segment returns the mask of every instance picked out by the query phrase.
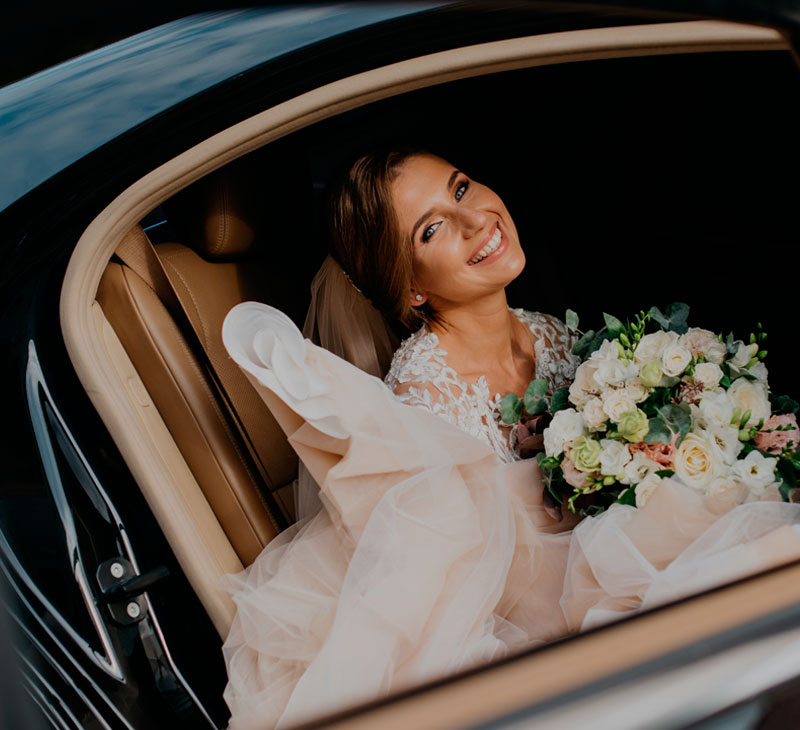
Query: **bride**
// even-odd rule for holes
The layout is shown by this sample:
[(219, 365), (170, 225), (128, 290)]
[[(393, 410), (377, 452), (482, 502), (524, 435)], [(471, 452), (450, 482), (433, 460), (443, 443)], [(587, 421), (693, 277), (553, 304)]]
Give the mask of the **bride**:
[[(312, 286), (313, 299), (305, 331), (325, 347), (306, 341), (289, 319), (266, 304), (244, 303), (231, 310), (223, 327), (223, 343), (275, 415), (302, 461), (297, 523), (267, 546), (251, 567), (228, 581), (238, 612), (223, 649), (230, 676), (225, 698), (232, 712), (230, 729), (284, 727), (480, 664), (587, 627), (800, 556), (799, 506), (779, 503), (715, 507), (672, 480), (665, 480), (642, 510), (620, 505), (575, 527), (572, 519), (555, 520), (544, 506), (537, 462), (518, 460), (509, 432), (498, 417), (501, 394), (523, 392), (533, 376), (545, 379), (552, 390), (570, 381), (578, 364), (566, 326), (553, 316), (509, 308), (504, 289), (523, 269), (525, 258), (513, 221), (499, 196), (437, 156), (414, 150), (394, 150), (366, 155), (354, 164), (334, 195), (331, 210), (333, 252)], [(395, 350), (390, 321), (416, 331)]]

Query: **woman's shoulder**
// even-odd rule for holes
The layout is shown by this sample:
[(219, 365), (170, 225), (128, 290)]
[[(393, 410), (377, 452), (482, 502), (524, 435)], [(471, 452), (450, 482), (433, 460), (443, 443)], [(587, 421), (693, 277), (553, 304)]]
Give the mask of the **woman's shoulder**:
[(385, 381), (390, 388), (395, 389), (404, 383), (415, 382), (429, 382), (446, 366), (445, 359), (446, 354), (439, 346), (439, 340), (436, 334), (429, 331), (427, 327), (423, 326), (403, 341), (394, 353)]

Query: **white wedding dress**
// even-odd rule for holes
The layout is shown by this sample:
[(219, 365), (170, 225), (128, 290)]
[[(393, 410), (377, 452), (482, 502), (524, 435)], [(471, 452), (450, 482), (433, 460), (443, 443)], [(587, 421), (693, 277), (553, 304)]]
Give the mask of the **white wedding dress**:
[[(554, 521), (543, 507), (541, 478), (535, 460), (518, 461), (497, 415), (499, 395), (489, 393), (485, 379), (465, 384), (450, 367), (435, 335), (424, 329), (403, 343), (386, 378), (399, 397), (386, 384), (306, 340), (287, 316), (266, 305), (245, 302), (231, 310), (222, 328), (225, 346), (267, 403), (319, 487), (320, 509), (277, 537), (245, 572), (227, 578), (238, 611), (223, 649), (230, 676), (225, 698), (232, 712), (230, 730), (284, 727), (422, 683), (800, 556), (800, 506), (775, 503), (711, 505), (679, 483), (665, 479), (642, 510), (617, 504), (596, 519)], [(532, 330), (537, 374), (555, 388), (571, 377), (576, 364), (564, 324), (549, 316), (512, 310)]]

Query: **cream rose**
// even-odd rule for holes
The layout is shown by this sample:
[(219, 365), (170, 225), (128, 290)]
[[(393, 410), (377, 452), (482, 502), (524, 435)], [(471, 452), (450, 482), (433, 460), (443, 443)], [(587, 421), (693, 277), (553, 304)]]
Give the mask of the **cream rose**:
[(563, 452), (565, 444), (573, 441), (584, 434), (584, 417), (573, 408), (558, 411), (554, 416), (550, 424), (543, 433), (545, 450), (547, 457), (557, 457)]
[(766, 422), (771, 414), (771, 408), (765, 385), (759, 381), (751, 381), (744, 378), (738, 378), (730, 387), (727, 392), (729, 398), (733, 406), (740, 409), (742, 416), (746, 411), (750, 411), (750, 418), (748, 425), (757, 426), (760, 421)]
[(661, 330), (654, 333), (648, 334), (642, 337), (638, 344), (634, 353), (634, 362), (640, 365), (655, 360), (660, 360), (664, 350), (670, 345), (675, 343), (679, 336), (674, 332), (668, 332)]
[(569, 455), (572, 459), (577, 469), (586, 472), (593, 472), (597, 470), (599, 466), (602, 449), (600, 442), (585, 435), (581, 435), (572, 444)]
[(626, 444), (622, 442), (612, 439), (602, 439), (600, 443), (602, 447), (602, 451), (600, 455), (600, 471), (603, 476), (616, 476), (622, 474), (625, 466), (632, 458)]
[(675, 343), (665, 348), (662, 354), (661, 361), (662, 372), (668, 377), (676, 377), (682, 374), (692, 360), (692, 356), (689, 350), (679, 344)]
[(593, 397), (599, 395), (602, 390), (594, 378), (598, 365), (597, 361), (588, 360), (578, 367), (575, 375), (575, 379), (569, 388), (569, 401), (579, 407), (583, 407)]
[(586, 427), (589, 431), (604, 431), (608, 429), (606, 423), (608, 416), (603, 407), (603, 401), (597, 397), (592, 397), (583, 405), (583, 414)]
[(700, 328), (689, 328), (687, 332), (680, 337), (679, 341), (681, 345), (689, 350), (696, 359), (699, 356), (703, 356), (705, 360), (711, 363), (719, 365), (724, 361), (726, 353), (726, 347), (717, 337), (713, 332)]
[(702, 383), (705, 390), (712, 390), (718, 388), (721, 380), (724, 374), (719, 365), (709, 362), (697, 364), (694, 369), (694, 376), (695, 382)]
[(649, 391), (638, 379), (626, 385), (623, 389), (624, 393), (632, 400), (636, 403), (639, 403), (647, 399), (649, 395)]
[(689, 433), (678, 448), (674, 458), (674, 468), (677, 476), (686, 485), (697, 490), (703, 490), (715, 477), (720, 475), (721, 465), (716, 446), (697, 433)]
[(627, 396), (623, 388), (618, 390), (610, 390), (603, 399), (603, 409), (612, 422), (619, 423), (625, 413), (637, 410), (635, 402)]
[(661, 484), (662, 478), (654, 473), (650, 473), (640, 482), (635, 486), (636, 504), (636, 508), (643, 508), (656, 488)]

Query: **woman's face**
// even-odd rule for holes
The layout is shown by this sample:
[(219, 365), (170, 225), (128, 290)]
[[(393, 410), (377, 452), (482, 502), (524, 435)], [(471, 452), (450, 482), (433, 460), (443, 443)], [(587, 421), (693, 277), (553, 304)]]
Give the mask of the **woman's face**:
[(392, 197), (400, 228), (413, 247), (414, 273), (414, 290), (411, 300), (412, 306), (423, 303), (414, 297), (419, 292), (438, 309), (466, 304), (502, 289), (522, 271), (525, 261), (516, 228), (503, 202), (491, 189), (474, 181), (441, 158), (428, 155), (416, 155), (405, 161), (392, 185)]

